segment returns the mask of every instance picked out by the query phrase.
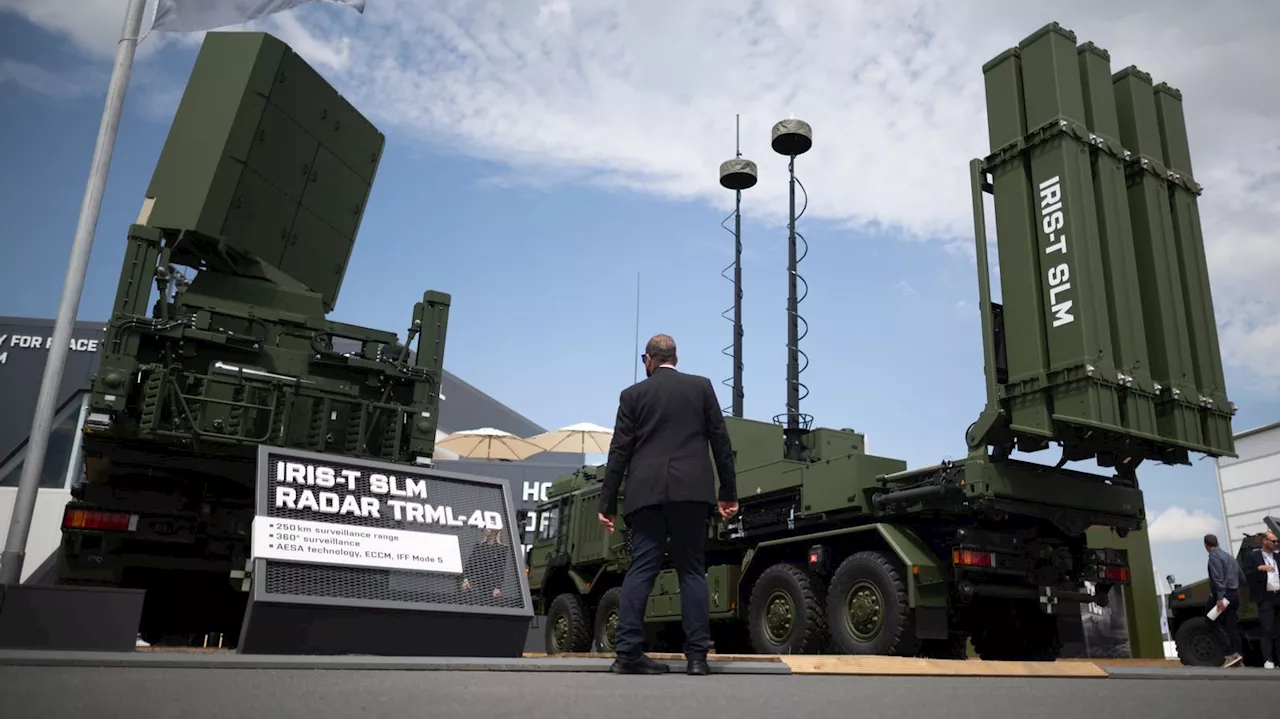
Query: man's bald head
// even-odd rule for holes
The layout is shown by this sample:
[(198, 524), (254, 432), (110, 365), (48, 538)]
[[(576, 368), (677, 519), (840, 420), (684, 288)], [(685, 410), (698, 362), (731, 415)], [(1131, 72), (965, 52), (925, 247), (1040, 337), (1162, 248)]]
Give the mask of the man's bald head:
[(658, 334), (649, 339), (646, 345), (644, 359), (643, 357), (647, 375), (651, 375), (655, 370), (664, 364), (676, 365), (677, 361), (676, 346), (674, 339), (668, 335)]

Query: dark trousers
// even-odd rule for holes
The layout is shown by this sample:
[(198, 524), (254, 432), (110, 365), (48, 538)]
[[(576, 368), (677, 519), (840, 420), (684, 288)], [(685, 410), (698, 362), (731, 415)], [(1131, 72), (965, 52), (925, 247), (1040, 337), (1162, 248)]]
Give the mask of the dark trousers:
[(640, 508), (626, 515), (626, 523), (630, 533), (632, 559), (621, 588), (618, 620), (615, 633), (615, 649), (619, 657), (637, 658), (643, 651), (645, 607), (664, 558), (664, 548), (669, 550), (679, 579), (683, 630), (685, 635), (684, 652), (687, 658), (706, 658), (709, 647), (709, 596), (706, 578), (705, 551), (711, 507), (705, 503), (680, 502)]
[[(1238, 624), (1238, 609), (1239, 601), (1238, 590), (1227, 590), (1224, 595), (1230, 603), (1226, 610), (1219, 615), (1215, 623), (1220, 626), (1226, 635), (1227, 641), (1227, 655), (1240, 654), (1242, 650), (1242, 644)], [(1210, 610), (1217, 602), (1211, 594), (1206, 603), (1206, 611)]]
[(1264, 592), (1257, 603), (1261, 633), (1260, 640), (1263, 660), (1274, 662), (1276, 657), (1275, 650), (1275, 645), (1280, 643), (1280, 638), (1276, 634), (1277, 621), (1280, 617), (1280, 593), (1272, 592)]

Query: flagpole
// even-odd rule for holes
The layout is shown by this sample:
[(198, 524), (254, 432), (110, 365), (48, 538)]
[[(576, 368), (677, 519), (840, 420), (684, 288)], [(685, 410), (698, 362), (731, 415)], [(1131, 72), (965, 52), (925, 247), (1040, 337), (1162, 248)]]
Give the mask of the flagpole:
[(20, 583), (27, 542), (47, 449), (57, 397), (69, 350), (73, 326), (77, 315), (95, 231), (98, 221), (107, 177), (145, 8), (145, 0), (129, 0), (107, 92), (105, 104), (65, 277), (60, 303), (30, 432), (26, 455), (3, 551), (0, 555), (0, 585)]

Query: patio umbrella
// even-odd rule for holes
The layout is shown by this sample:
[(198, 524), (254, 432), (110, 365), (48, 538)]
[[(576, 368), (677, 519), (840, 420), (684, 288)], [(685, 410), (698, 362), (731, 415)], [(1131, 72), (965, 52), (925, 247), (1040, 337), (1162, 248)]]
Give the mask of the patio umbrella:
[(604, 427), (590, 423), (579, 423), (530, 437), (528, 441), (540, 447), (543, 451), (554, 452), (592, 454), (608, 454), (613, 432)]
[(447, 433), (437, 430), (435, 440), (437, 444), (433, 453), (433, 459), (438, 460), (456, 460), (461, 459), (457, 453), (440, 447), (439, 443), (448, 437)]
[(510, 461), (521, 460), (544, 451), (541, 447), (510, 433), (492, 428), (479, 429), (454, 432), (436, 443), (437, 447), (457, 454), (459, 458)]

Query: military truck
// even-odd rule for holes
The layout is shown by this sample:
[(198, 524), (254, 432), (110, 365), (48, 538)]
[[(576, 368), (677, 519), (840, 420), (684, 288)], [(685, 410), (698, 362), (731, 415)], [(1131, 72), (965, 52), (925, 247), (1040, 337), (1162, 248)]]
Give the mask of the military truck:
[[(1170, 578), (1171, 591), (1167, 594), (1166, 613), (1169, 632), (1174, 638), (1179, 660), (1186, 666), (1222, 666), (1227, 652), (1227, 639), (1220, 622), (1208, 619), (1206, 615), (1213, 603), (1211, 587), (1208, 578), (1186, 585), (1178, 585)], [(1238, 623), (1241, 635), (1243, 663), (1248, 666), (1262, 666), (1261, 642), (1261, 629), (1257, 608), (1248, 586), (1244, 584), (1239, 589)], [(1241, 569), (1247, 572), (1252, 568), (1251, 553), (1261, 547), (1263, 534), (1245, 534), (1236, 557)], [(1280, 518), (1268, 516), (1263, 521), (1270, 531), (1280, 536)]]
[[(1126, 543), (1146, 549), (1144, 504), (1136, 470), (1143, 461), (1188, 465), (1190, 453), (1234, 457), (1231, 423), (1234, 410), (1226, 395), (1203, 248), (1180, 93), (1133, 66), (1112, 74), (1108, 53), (1052, 22), (984, 65), (991, 155), (970, 163), (987, 406), (966, 433), (967, 457), (910, 470), (902, 460), (867, 454), (864, 435), (851, 429), (814, 428), (808, 420), (797, 434), (777, 423), (726, 417), (735, 453), (740, 515), (709, 530), (708, 577), (715, 650), (735, 652), (965, 656), (967, 640), (982, 659), (1053, 660), (1061, 652), (1057, 618), (1089, 602), (1103, 605), (1116, 584), (1151, 601), (1126, 600), (1131, 623), (1158, 616), (1149, 560), (1130, 566)], [(603, 467), (588, 467), (554, 482), (540, 511), (548, 517), (526, 560), (536, 608), (545, 613), (548, 652), (611, 649), (621, 581), (630, 560), (623, 517), (612, 536), (595, 519)], [(679, 586), (669, 566), (655, 582), (646, 607), (649, 648), (679, 649)], [(1002, 302), (992, 299), (983, 193), (993, 194)], [(1061, 459), (1052, 465), (1024, 459), (1055, 444)], [(1106, 473), (1064, 466), (1091, 460)], [(625, 479), (619, 512), (625, 512)]]
[(335, 305), (384, 146), (384, 136), (285, 43), (264, 33), (213, 32), (206, 34), (153, 174), (141, 215), (128, 231), (123, 265), (83, 428), (84, 475), (64, 513), (55, 581), (146, 589), (141, 634), (149, 643), (190, 643), (212, 633), (223, 644), (235, 644), (245, 604), (257, 450), (264, 444), (413, 464), (428, 464), (433, 454), (450, 296), (429, 290), (414, 307), (404, 344), (395, 333), (327, 320)]

